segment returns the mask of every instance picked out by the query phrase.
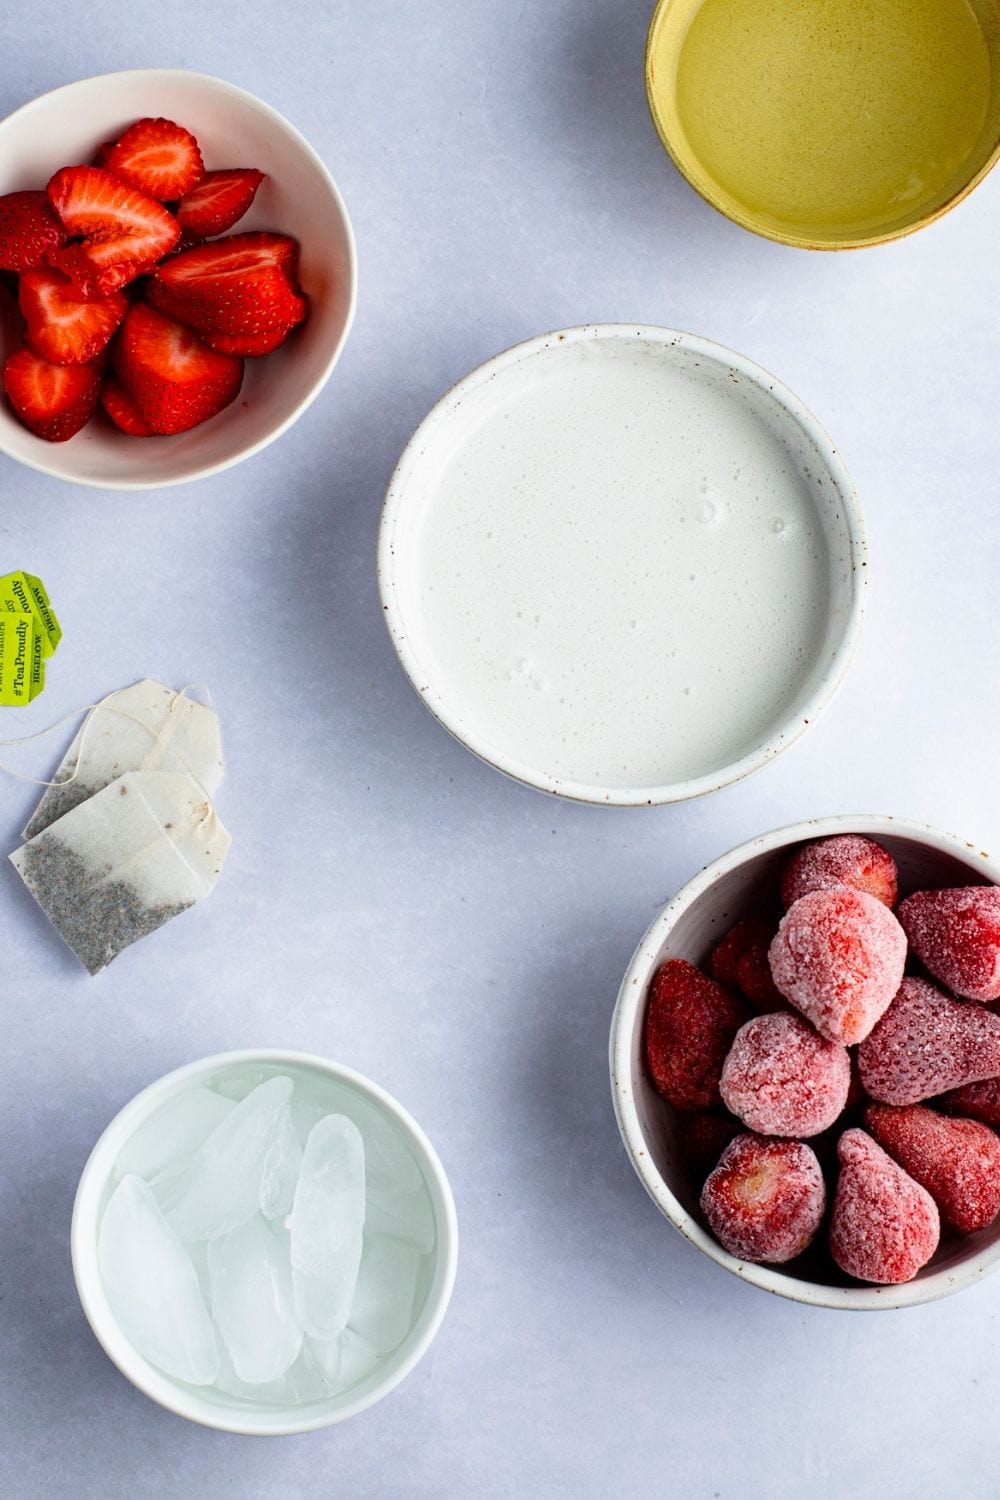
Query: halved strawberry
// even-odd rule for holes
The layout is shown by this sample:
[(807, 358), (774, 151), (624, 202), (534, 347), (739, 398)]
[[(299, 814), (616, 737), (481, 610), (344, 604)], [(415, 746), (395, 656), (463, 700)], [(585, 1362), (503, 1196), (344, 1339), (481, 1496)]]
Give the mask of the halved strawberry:
[(45, 359), (56, 364), (83, 364), (91, 362), (104, 348), (124, 317), (128, 307), (127, 299), (118, 291), (105, 298), (83, 301), (73, 293), (72, 282), (58, 270), (47, 268), (24, 272), (20, 280), (19, 304), (27, 326), (27, 335), (32, 348)]
[(176, 287), (189, 282), (213, 282), (270, 264), (282, 269), (291, 283), (295, 281), (298, 267), (299, 245), (293, 237), (269, 231), (247, 231), (204, 244), (171, 257), (159, 270), (160, 278)]
[(306, 301), (295, 292), (283, 271), (272, 263), (246, 269), (234, 274), (175, 283), (157, 274), (148, 285), (148, 300), (155, 306), (195, 328), (199, 333), (249, 337), (277, 333), (285, 334), (305, 318)]
[(0, 270), (21, 272), (42, 264), (48, 252), (63, 244), (67, 236), (45, 192), (40, 190), (15, 192), (0, 197)]
[(98, 399), (100, 380), (96, 370), (86, 365), (69, 366), (52, 364), (28, 349), (22, 349), (11, 355), (3, 366), (3, 387), (19, 420), (34, 433), (47, 441), (58, 442), (67, 440), (84, 426), (92, 414)]
[(129, 310), (116, 341), (114, 360), (116, 373), (134, 399), (139, 411), (153, 433), (164, 434), (184, 432), (219, 412), (234, 400), (242, 384), (244, 361), (212, 350), (189, 328), (143, 303), (135, 303)]
[(100, 398), (103, 409), (115, 425), (126, 434), (139, 437), (153, 436), (152, 428), (148, 425), (132, 395), (113, 375), (109, 375), (104, 381), (101, 387)]
[(228, 169), (208, 172), (181, 200), (176, 209), (176, 216), (184, 234), (205, 238), (221, 234), (239, 220), (249, 208), (265, 174), (256, 169)]
[(71, 166), (58, 170), (45, 189), (65, 229), (72, 235), (84, 236), (83, 244), (68, 245), (50, 252), (48, 259), (70, 277), (83, 297), (106, 296), (149, 269), (176, 245), (181, 229), (171, 214), (153, 198), (130, 187), (104, 169), (91, 166)]
[(174, 122), (163, 118), (143, 118), (130, 125), (117, 141), (102, 148), (104, 167), (127, 184), (160, 201), (181, 199), (203, 176), (204, 167), (197, 140), (192, 133)]
[[(272, 353), (284, 343), (295, 325), (264, 333), (252, 334), (230, 334), (210, 331), (202, 334), (204, 341), (217, 351), (245, 357), (261, 357)], [(303, 296), (302, 300), (306, 310), (304, 316), (308, 316), (308, 299)]]

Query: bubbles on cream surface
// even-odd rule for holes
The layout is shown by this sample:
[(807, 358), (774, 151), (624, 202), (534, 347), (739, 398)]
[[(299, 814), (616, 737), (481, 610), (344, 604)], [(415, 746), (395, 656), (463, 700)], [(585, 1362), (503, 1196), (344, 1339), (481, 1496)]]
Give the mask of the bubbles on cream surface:
[(831, 512), (838, 507), (832, 486), (790, 417), (764, 392), (732, 370), (667, 346), (598, 341), (537, 352), (524, 367), (509, 367), (469, 402), (447, 446), (423, 456), (433, 471), (416, 490), (410, 515), (396, 540), (400, 597), (412, 649), (456, 721), (484, 750), (564, 781), (595, 787), (645, 787), (708, 774), (756, 750), (825, 666), (834, 572), (821, 513), (825, 483)]

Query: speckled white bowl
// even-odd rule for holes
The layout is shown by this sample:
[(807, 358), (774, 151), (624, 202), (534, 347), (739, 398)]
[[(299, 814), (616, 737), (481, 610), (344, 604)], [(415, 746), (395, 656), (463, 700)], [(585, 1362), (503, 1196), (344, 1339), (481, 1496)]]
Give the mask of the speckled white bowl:
[[(744, 356), (693, 335), (634, 325), (590, 325), (548, 334), (509, 349), (462, 379), (424, 419), (402, 456), (388, 489), (380, 528), (378, 570), (384, 617), (403, 668), (425, 705), (452, 734), (490, 765), (541, 791), (590, 803), (644, 806), (684, 800), (720, 788), (764, 766), (797, 738), (830, 701), (849, 664), (861, 627), (868, 560), (863, 522), (845, 463), (817, 421), (788, 389)], [(777, 507), (791, 505), (788, 528)]]
[[(317, 397), (332, 373), (353, 321), (357, 280), (354, 238), (346, 208), (328, 168), (297, 130), (275, 110), (243, 89), (214, 77), (176, 69), (143, 69), (84, 78), (36, 98), (0, 122), (0, 194), (43, 186), (60, 166), (90, 161), (99, 143), (116, 137), (132, 120), (151, 114), (175, 119), (196, 133), (208, 169), (254, 165), (268, 174), (250, 210), (231, 232), (272, 228), (295, 236), (301, 245), (300, 281), (311, 300), (310, 318), (281, 349), (266, 358), (247, 360), (243, 389), (235, 402), (214, 418), (189, 432), (167, 437), (136, 439), (121, 433), (100, 413), (67, 443), (49, 444), (22, 427), (0, 396), (0, 452), (32, 468), (62, 480), (108, 489), (133, 490), (163, 487), (207, 477), (252, 456), (284, 433)], [(9, 308), (0, 321), (0, 362), (18, 345), (17, 323)], [(0, 288), (0, 312), (6, 295)]]
[(920, 824), (886, 816), (858, 815), (822, 818), (781, 829), (749, 841), (711, 863), (683, 887), (657, 917), (639, 945), (622, 982), (611, 1028), (610, 1063), (614, 1106), (624, 1143), (640, 1180), (661, 1212), (691, 1243), (720, 1266), (754, 1286), (800, 1302), (838, 1309), (865, 1310), (913, 1306), (959, 1291), (995, 1269), (1000, 1258), (1000, 1220), (975, 1235), (946, 1237), (932, 1261), (910, 1282), (900, 1286), (867, 1286), (842, 1280), (813, 1280), (781, 1267), (745, 1263), (726, 1252), (705, 1227), (692, 1184), (682, 1165), (677, 1136), (678, 1115), (655, 1090), (643, 1060), (644, 1021), (649, 985), (658, 966), (667, 958), (682, 958), (702, 967), (714, 945), (737, 921), (759, 909), (761, 888), (775, 883), (793, 847), (812, 839), (851, 832), (870, 836), (887, 847), (898, 864), (902, 894), (918, 888), (1000, 882), (1000, 865), (975, 845)]
[[(457, 1265), (458, 1228), (453, 1195), (437, 1153), (415, 1120), (385, 1090), (349, 1068), (307, 1053), (272, 1049), (248, 1049), (205, 1057), (163, 1076), (136, 1096), (115, 1116), (97, 1142), (82, 1173), (74, 1205), (71, 1234), (72, 1261), (77, 1290), (91, 1328), (113, 1363), (140, 1391), (170, 1411), (208, 1427), (246, 1435), (277, 1436), (308, 1431), (338, 1423), (366, 1409), (394, 1389), (421, 1359), (440, 1327), (452, 1293)], [(120, 1151), (138, 1128), (169, 1099), (196, 1086), (210, 1086), (224, 1073), (258, 1066), (276, 1072), (325, 1078), (357, 1094), (379, 1112), (405, 1142), (419, 1167), (432, 1205), (436, 1227), (436, 1242), (426, 1289), (409, 1332), (395, 1351), (383, 1357), (374, 1370), (346, 1391), (316, 1402), (297, 1406), (252, 1405), (213, 1388), (195, 1388), (166, 1375), (140, 1355), (122, 1333), (108, 1303), (99, 1272), (97, 1248), (99, 1222), (114, 1186), (113, 1168)]]

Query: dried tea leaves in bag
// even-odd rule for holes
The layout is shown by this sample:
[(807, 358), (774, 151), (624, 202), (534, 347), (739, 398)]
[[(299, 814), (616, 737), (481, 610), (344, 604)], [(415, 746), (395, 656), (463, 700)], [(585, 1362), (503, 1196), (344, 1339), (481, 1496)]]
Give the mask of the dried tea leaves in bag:
[(184, 771), (136, 771), (127, 773), (54, 822), (12, 854), (11, 859), (32, 894), (63, 938), (93, 975), (130, 944), (147, 935), (212, 892), (231, 841), (203, 788)]
[(215, 791), (222, 778), (223, 765), (218, 717), (212, 709), (153, 680), (144, 680), (109, 696), (94, 708), (74, 739), (53, 780), (24, 830), (23, 837), (29, 840), (128, 771), (183, 771), (189, 773), (209, 795)]

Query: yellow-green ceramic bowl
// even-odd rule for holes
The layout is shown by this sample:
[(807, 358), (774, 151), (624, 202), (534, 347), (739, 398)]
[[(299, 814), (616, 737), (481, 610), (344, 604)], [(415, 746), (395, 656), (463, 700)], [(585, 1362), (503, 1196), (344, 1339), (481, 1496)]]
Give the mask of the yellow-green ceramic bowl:
[(936, 219), (968, 194), (1000, 158), (1000, 0), (659, 0), (651, 21), (646, 50), (646, 86), (652, 116), (662, 142), (685, 177), (707, 201), (743, 227), (791, 246), (818, 249), (855, 248), (896, 239)]

